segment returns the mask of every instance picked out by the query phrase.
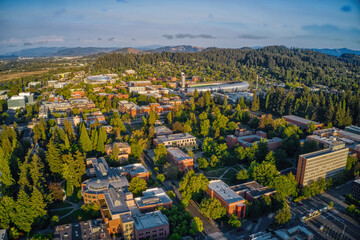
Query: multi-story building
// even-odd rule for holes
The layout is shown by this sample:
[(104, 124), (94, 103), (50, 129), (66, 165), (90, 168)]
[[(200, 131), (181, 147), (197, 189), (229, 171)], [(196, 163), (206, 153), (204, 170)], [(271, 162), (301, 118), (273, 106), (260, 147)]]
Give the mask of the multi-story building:
[(239, 137), (237, 137), (233, 135), (228, 135), (227, 138), (227, 145), (229, 148), (233, 148), (237, 144), (245, 148), (251, 147), (254, 144), (256, 144), (261, 141), (265, 141), (267, 143), (269, 150), (273, 151), (276, 150), (281, 147), (282, 142), (282, 138), (275, 137), (271, 139), (266, 139), (266, 132), (264, 136), (264, 132), (258, 131), (255, 135), (251, 135)]
[(83, 121), (81, 117), (79, 116), (75, 116), (71, 117), (66, 117), (60, 118), (56, 118), (57, 125), (61, 125), (60, 126), (64, 125), (65, 120), (66, 121), (70, 122), (73, 126), (76, 126)]
[(354, 198), (360, 201), (360, 179), (356, 179), (358, 180), (354, 180), (353, 184), (352, 191), (351, 193)]
[(109, 84), (117, 83), (116, 82), (116, 80), (111, 77), (113, 76), (105, 75), (93, 75), (95, 76), (90, 76), (84, 79), (84, 82), (92, 85)]
[(19, 93), (19, 96), (12, 96), (11, 98), (7, 100), (8, 108), (8, 109), (12, 109), (14, 110), (22, 108), (24, 108), (28, 105), (36, 104), (35, 103), (35, 98), (33, 93), (30, 93), (27, 92), (23, 93)]
[(197, 146), (196, 139), (197, 138), (188, 133), (178, 133), (176, 134), (175, 134), (159, 136), (153, 140), (154, 145), (157, 146), (160, 144), (164, 144), (165, 146), (169, 146), (188, 147)]
[(143, 86), (141, 87), (150, 86), (152, 85), (151, 81), (146, 81), (147, 80), (143, 81), (129, 81), (128, 84), (129, 87), (136, 87)]
[(219, 180), (212, 180), (209, 184), (206, 192), (211, 198), (215, 198), (219, 200), (222, 205), (226, 210), (227, 211), (227, 215), (229, 216), (233, 214), (237, 214), (238, 217), (244, 218), (246, 209), (245, 199), (239, 195), (226, 184), (223, 181)]
[(144, 240), (148, 239), (159, 240), (163, 240), (168, 239), (170, 231), (169, 224), (167, 217), (159, 211), (153, 211), (155, 212), (146, 213), (142, 215), (136, 216), (134, 216), (134, 235), (136, 240)]
[(131, 151), (131, 149), (130, 145), (126, 142), (117, 142), (110, 144), (106, 144), (105, 146), (105, 150), (106, 154), (110, 157), (111, 156), (113, 152), (114, 146), (117, 146), (119, 150), (119, 153), (118, 158), (120, 162), (121, 163), (122, 163), (126, 162)]
[(96, 107), (94, 102), (91, 100), (85, 97), (81, 97), (83, 98), (73, 98), (69, 99), (73, 108), (77, 108), (78, 109), (82, 112), (85, 109), (91, 109)]
[(131, 164), (117, 168), (122, 175), (129, 176), (130, 178), (139, 177), (144, 179), (147, 180), (149, 179), (149, 171), (140, 163), (134, 163), (136, 164)]
[(239, 195), (249, 201), (254, 200), (252, 199), (257, 199), (264, 195), (269, 196), (277, 192), (273, 189), (266, 187), (262, 186), (262, 185), (255, 181), (251, 181), (249, 182), (232, 186), (230, 188)]
[(71, 97), (74, 98), (81, 98), (85, 96), (85, 91), (82, 89), (71, 89)]
[(155, 134), (156, 138), (157, 136), (168, 135), (173, 134), (173, 131), (167, 127), (165, 126), (159, 126), (155, 127)]
[(122, 113), (126, 113), (130, 115), (132, 117), (136, 116), (138, 112), (139, 106), (136, 104), (132, 102), (130, 102), (126, 100), (122, 100), (117, 103), (117, 107), (120, 112)]
[(346, 128), (345, 126), (345, 131), (350, 132), (355, 134), (360, 135), (360, 127), (356, 126), (347, 126)]
[(139, 210), (143, 213), (153, 211), (157, 208), (160, 207), (164, 207), (169, 208), (171, 207), (173, 202), (172, 201), (162, 188), (151, 188), (143, 192), (143, 196), (135, 198), (135, 201)]
[(167, 148), (167, 157), (168, 161), (175, 165), (179, 170), (183, 172), (185, 171), (186, 172), (192, 169), (193, 169), (193, 158), (192, 158), (187, 154), (183, 152), (183, 151), (176, 147), (169, 147), (171, 148)]
[(286, 120), (285, 121), (291, 124), (297, 125), (298, 127), (302, 128), (307, 129), (309, 124), (312, 123), (316, 124), (315, 125), (315, 128), (318, 129), (322, 127), (323, 125), (324, 124), (313, 121), (300, 117), (293, 115), (289, 115), (281, 117)]
[(297, 170), (296, 179), (301, 186), (306, 186), (312, 181), (318, 180), (320, 178), (329, 178), (335, 176), (344, 170), (346, 165), (349, 149), (345, 148), (345, 144), (342, 142), (336, 142), (331, 145), (329, 149), (322, 150), (310, 153), (304, 154), (299, 156)]
[(85, 121), (87, 124), (91, 124), (96, 122), (96, 120), (100, 122), (98, 123), (105, 124), (106, 122), (106, 121), (105, 117), (101, 111), (95, 111), (97, 112), (88, 113), (87, 112)]

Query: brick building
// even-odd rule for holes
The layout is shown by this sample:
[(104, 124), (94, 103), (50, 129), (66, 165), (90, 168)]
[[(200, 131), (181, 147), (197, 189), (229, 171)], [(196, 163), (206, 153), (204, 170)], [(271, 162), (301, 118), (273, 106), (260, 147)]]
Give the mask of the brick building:
[(175, 165), (180, 171), (185, 172), (189, 171), (189, 170), (193, 169), (193, 164), (194, 166), (193, 159), (189, 155), (183, 152), (183, 151), (176, 147), (169, 147), (171, 148), (167, 148), (167, 157), (168, 161)]

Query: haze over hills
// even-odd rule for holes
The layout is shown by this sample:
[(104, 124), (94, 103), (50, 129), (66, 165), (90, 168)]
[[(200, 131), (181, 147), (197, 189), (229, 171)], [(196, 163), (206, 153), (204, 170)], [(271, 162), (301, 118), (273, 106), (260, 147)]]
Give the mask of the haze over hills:
[[(152, 46), (130, 47), (125, 48), (111, 47), (77, 47), (73, 48), (67, 47), (46, 47), (32, 48), (20, 50), (0, 57), (2, 58), (11, 57), (51, 57), (60, 56), (64, 57), (77, 56), (86, 56), (94, 54), (107, 53), (114, 52), (126, 54), (129, 53), (133, 54), (161, 52), (174, 52), (195, 53), (200, 52), (208, 48), (186, 45), (170, 46), (150, 45)], [(311, 49), (311, 50), (339, 57), (343, 54), (351, 54), (360, 55), (360, 51), (345, 48), (337, 49), (315, 49)], [(248, 49), (258, 49), (263, 47), (256, 46)]]

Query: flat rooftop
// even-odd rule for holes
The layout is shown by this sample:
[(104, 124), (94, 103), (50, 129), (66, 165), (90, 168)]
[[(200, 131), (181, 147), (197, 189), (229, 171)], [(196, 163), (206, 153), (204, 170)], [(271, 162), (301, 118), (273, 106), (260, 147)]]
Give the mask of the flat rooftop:
[(176, 147), (171, 147), (167, 149), (167, 153), (172, 155), (175, 159), (176, 160), (178, 161), (190, 159), (192, 158), (187, 154), (178, 148)]
[(251, 181), (246, 183), (232, 186), (230, 188), (236, 192), (238, 194), (242, 194), (240, 193), (245, 192), (249, 193), (252, 197), (256, 197), (273, 192), (276, 190), (266, 187), (262, 186), (262, 185), (255, 181)]
[(175, 134), (161, 136), (159, 136), (158, 135), (157, 140), (161, 142), (173, 141), (186, 139), (195, 138), (194, 136), (188, 133), (179, 133)]
[(209, 182), (208, 188), (214, 191), (215, 192), (222, 198), (229, 203), (233, 203), (236, 202), (245, 200), (234, 191), (226, 184), (223, 181), (219, 180), (214, 180)]
[[(299, 157), (301, 157), (307, 159), (313, 158), (316, 157), (330, 153), (335, 152), (341, 150), (345, 149), (343, 148), (345, 147), (339, 148), (334, 149), (336, 150), (332, 150), (331, 147), (327, 149), (326, 149), (313, 152), (305, 154), (300, 155)], [(335, 142), (332, 144), (340, 145), (341, 143), (343, 144), (345, 143), (339, 142)]]
[(167, 134), (172, 134), (173, 132), (172, 130), (165, 126), (157, 126), (159, 127), (155, 127), (155, 131), (156, 135)]
[(147, 229), (154, 228), (160, 226), (169, 224), (168, 221), (167, 217), (159, 211), (153, 211), (155, 212), (146, 213), (142, 215), (138, 216), (134, 216), (134, 224), (135, 228), (139, 231)]
[(150, 188), (152, 189), (148, 189), (142, 193), (144, 194), (142, 195), (144, 196), (135, 198), (135, 201), (138, 206), (141, 207), (151, 206), (155, 204), (160, 204), (171, 203), (172, 201), (162, 188)]
[(318, 125), (322, 124), (311, 120), (310, 120), (300, 117), (293, 115), (287, 115), (282, 117), (285, 119), (287, 119), (301, 123), (305, 125), (306, 125), (313, 122), (317, 125)]
[(139, 163), (134, 163), (136, 164), (131, 164), (124, 166), (118, 168), (119, 172), (122, 173), (128, 172), (131, 175), (135, 175), (141, 173), (148, 173), (148, 171), (145, 167), (145, 166)]

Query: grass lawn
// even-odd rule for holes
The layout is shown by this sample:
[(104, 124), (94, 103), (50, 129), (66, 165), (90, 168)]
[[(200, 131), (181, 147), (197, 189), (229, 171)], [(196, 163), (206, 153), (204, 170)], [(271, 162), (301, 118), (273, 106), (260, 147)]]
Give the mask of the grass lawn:
[(55, 202), (50, 205), (50, 209), (56, 209), (60, 208), (71, 207), (72, 205), (70, 203), (66, 202)]
[(84, 221), (93, 219), (92, 217), (81, 209), (77, 209), (79, 210), (76, 210), (72, 213), (59, 221), (59, 225), (64, 224), (76, 222), (80, 221)]
[(230, 180), (237, 176), (238, 171), (236, 171), (233, 169), (229, 169), (227, 173), (222, 177), (224, 178), (228, 178)]
[(70, 212), (71, 211), (73, 210), (71, 209), (61, 209), (63, 210), (51, 211), (49, 212), (50, 216), (52, 216), (56, 215), (60, 217)]
[(219, 177), (228, 169), (226, 168), (220, 168), (222, 169), (212, 170), (208, 171), (203, 174), (207, 177)]

